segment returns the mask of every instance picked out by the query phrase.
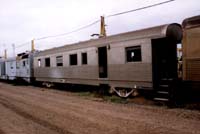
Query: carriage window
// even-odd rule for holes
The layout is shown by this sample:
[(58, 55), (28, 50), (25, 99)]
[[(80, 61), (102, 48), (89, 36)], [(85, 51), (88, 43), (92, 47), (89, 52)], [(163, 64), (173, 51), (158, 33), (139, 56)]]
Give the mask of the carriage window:
[(77, 65), (77, 54), (71, 54), (73, 55), (68, 55), (70, 56), (70, 60), (68, 61), (70, 61), (70, 65)]
[(50, 58), (45, 58), (45, 67), (50, 67)]
[(25, 67), (26, 63), (27, 62), (23, 61), (23, 67)]
[(85, 65), (87, 64), (87, 53), (82, 53), (82, 64)]
[(135, 62), (142, 61), (141, 54), (141, 46), (135, 46), (133, 47), (127, 47), (126, 50), (126, 61), (129, 62)]
[(14, 63), (10, 62), (10, 68), (13, 69), (13, 64)]
[(57, 66), (63, 66), (63, 56), (57, 56), (56, 58), (56, 62)]
[(41, 67), (41, 59), (38, 59), (38, 67)]
[(18, 61), (16, 64), (16, 68), (19, 69), (20, 67), (20, 63)]

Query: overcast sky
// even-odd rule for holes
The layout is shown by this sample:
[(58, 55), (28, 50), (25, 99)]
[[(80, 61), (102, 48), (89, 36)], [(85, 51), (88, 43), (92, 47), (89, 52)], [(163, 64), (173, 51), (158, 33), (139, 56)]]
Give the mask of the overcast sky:
[[(168, 0), (0, 0), (0, 56), (3, 55), (3, 50), (7, 48), (10, 57), (13, 53), (12, 44), (15, 44), (17, 53), (28, 50), (30, 50), (30, 43), (20, 48), (21, 44), (29, 42), (34, 38), (35, 39), (42, 37), (60, 34), (69, 32), (100, 19), (101, 14), (105, 16), (116, 13), (134, 9), (154, 4)], [(182, 23), (183, 19), (193, 16), (200, 15), (200, 0), (176, 0), (169, 3), (143, 10), (109, 18), (105, 18), (107, 35), (111, 35), (154, 26), (169, 23)], [(65, 36), (35, 41), (36, 48), (41, 50), (85, 40), (91, 39), (91, 34), (98, 33), (100, 28), (99, 23), (98, 23), (84, 30)]]

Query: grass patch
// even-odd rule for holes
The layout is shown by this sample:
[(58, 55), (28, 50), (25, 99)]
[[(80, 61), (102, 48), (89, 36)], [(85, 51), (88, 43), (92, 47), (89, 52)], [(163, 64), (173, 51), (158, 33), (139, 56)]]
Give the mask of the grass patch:
[(115, 103), (125, 104), (128, 103), (128, 100), (124, 98), (119, 97), (115, 95), (110, 96), (106, 96), (98, 95), (92, 92), (78, 92), (77, 95), (85, 98), (101, 98), (102, 101), (110, 102)]
[(78, 96), (85, 97), (93, 97), (95, 95), (93, 93), (89, 92), (78, 92), (78, 94), (77, 92)]
[(128, 103), (127, 99), (123, 98), (113, 95), (111, 96), (105, 96), (102, 98), (106, 101), (115, 103), (119, 103), (124, 104)]

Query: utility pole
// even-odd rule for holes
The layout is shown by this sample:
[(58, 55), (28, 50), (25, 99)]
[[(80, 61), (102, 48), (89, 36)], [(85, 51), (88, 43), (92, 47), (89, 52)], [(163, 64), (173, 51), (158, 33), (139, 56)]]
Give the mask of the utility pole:
[(15, 57), (15, 44), (12, 44), (13, 50), (13, 57)]
[(104, 17), (105, 16), (101, 16), (100, 30), (100, 33), (99, 38), (107, 36), (106, 35), (105, 22)]
[[(0, 46), (0, 54), (1, 52), (1, 44)], [(0, 56), (0, 58), (3, 58), (3, 56)]]
[(4, 58), (7, 59), (7, 49), (5, 49), (4, 52)]
[(35, 50), (34, 38), (31, 42), (31, 52), (34, 52)]

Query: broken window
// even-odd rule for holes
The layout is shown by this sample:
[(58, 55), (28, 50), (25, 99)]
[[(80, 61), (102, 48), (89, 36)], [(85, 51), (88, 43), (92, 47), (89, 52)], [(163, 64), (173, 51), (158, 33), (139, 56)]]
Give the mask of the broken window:
[(38, 67), (41, 67), (41, 59), (38, 59)]
[(86, 65), (87, 63), (87, 53), (82, 53), (82, 65)]
[(50, 67), (50, 58), (45, 58), (45, 67)]
[(142, 61), (141, 50), (141, 46), (135, 46), (133, 47), (127, 47), (126, 50), (126, 61), (129, 62), (135, 62)]
[(59, 66), (63, 66), (63, 56), (57, 56), (56, 59), (56, 65)]
[(70, 60), (70, 65), (77, 65), (77, 54), (71, 54), (70, 56), (69, 54), (70, 59), (69, 62)]

